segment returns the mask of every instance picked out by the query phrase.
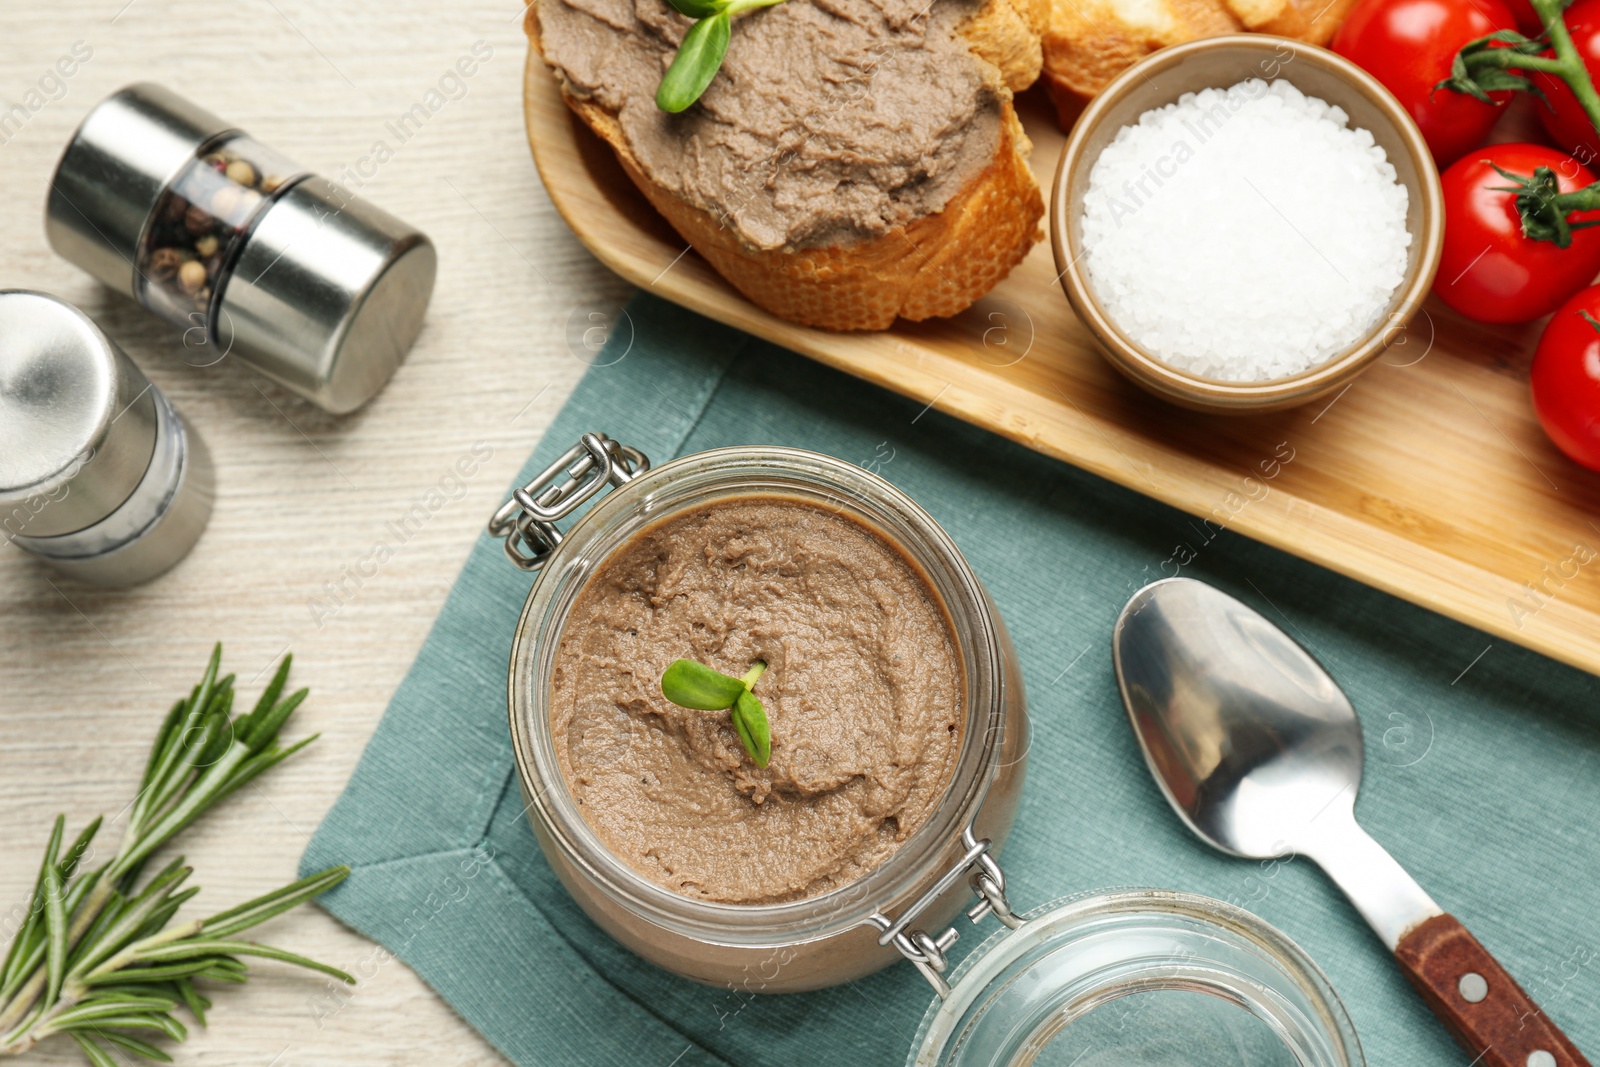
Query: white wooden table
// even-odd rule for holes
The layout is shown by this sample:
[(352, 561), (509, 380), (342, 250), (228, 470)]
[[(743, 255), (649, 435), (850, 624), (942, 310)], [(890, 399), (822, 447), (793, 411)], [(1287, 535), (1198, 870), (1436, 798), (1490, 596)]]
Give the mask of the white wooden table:
[[(519, 87), (525, 47), (515, 0), (425, 4), (407, 0), (63, 0), (40, 5), (6, 0), (0, 12), (0, 111), (23, 103), (27, 121), (0, 128), (0, 287), (40, 288), (73, 302), (94, 318), (171, 398), (212, 447), (221, 485), (211, 525), (191, 556), (170, 574), (131, 592), (95, 592), (60, 580), (12, 545), (0, 548), (0, 919), (25, 901), (53, 816), (64, 811), (72, 832), (97, 813), (116, 814), (131, 796), (153, 731), (165, 709), (196, 680), (215, 639), (251, 697), (283, 650), (296, 653), (294, 682), (313, 689), (290, 734), (323, 733), (317, 744), (208, 816), (182, 842), (211, 911), (292, 879), (309, 834), (337, 797), (429, 627), (486, 516), (584, 370), (580, 322), (613, 314), (630, 293), (573, 239), (544, 196), (523, 135)], [(43, 196), (58, 153), (88, 108), (134, 80), (155, 80), (178, 90), (315, 171), (346, 183), (431, 235), (440, 252), (439, 284), (420, 340), (387, 389), (355, 415), (330, 417), (230, 361), (204, 370), (183, 363), (178, 333), (52, 254), (42, 234)], [(498, 1064), (499, 1056), (398, 961), (378, 969), (335, 1016), (320, 1021), (311, 1003), (321, 981), (264, 961), (249, 986), (219, 990), (210, 1026), (174, 1052), (179, 1063), (245, 1065)], [(380, 570), (332, 613), (325, 594), (383, 538), (384, 527), (446, 480), (457, 458), (484, 441), (493, 456)], [(310, 907), (265, 926), (262, 938), (353, 970), (370, 944)], [(386, 127), (442, 82), (446, 101), (404, 144)], [(82, 1063), (75, 1045), (51, 1040), (20, 1063)], [(69, 80), (52, 80), (54, 64), (80, 41), (93, 55)], [(475, 47), (493, 52), (469, 80), (445, 77)]]

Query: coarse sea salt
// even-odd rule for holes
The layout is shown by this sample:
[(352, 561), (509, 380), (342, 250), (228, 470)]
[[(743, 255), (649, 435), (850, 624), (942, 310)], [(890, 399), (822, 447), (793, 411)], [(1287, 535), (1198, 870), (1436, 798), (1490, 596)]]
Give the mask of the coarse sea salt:
[(1121, 129), (1092, 167), (1082, 222), (1083, 257), (1092, 287), (1105, 312), (1141, 347), (1172, 366), (1204, 377), (1240, 381), (1272, 380), (1305, 371), (1355, 343), (1380, 320), (1405, 273), (1411, 236), (1406, 227), (1407, 190), (1368, 130), (1349, 127), (1347, 113), (1282, 81), (1250, 79), (1228, 88), (1191, 93)]

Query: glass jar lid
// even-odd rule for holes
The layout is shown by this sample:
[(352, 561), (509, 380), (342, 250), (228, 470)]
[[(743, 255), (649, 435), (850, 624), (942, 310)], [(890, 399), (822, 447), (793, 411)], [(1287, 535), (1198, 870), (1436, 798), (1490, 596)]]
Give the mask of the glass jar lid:
[(907, 1067), (1256, 1067), (1365, 1067), (1359, 1041), (1341, 1001), (1316, 964), (1288, 936), (1241, 908), (1198, 895), (1145, 889), (1121, 889), (1067, 898), (1031, 912), (1017, 929), (1001, 931), (970, 953), (954, 971), (950, 996), (935, 1000), (924, 1016)]

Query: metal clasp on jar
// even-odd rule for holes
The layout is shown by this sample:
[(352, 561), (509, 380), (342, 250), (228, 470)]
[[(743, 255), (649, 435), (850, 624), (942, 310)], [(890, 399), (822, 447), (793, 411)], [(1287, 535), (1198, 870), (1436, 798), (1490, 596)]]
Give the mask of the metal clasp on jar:
[(886, 946), (892, 945), (914, 964), (943, 999), (949, 996), (951, 987), (943, 976), (948, 967), (948, 952), (958, 939), (959, 931), (953, 925), (936, 937), (919, 928), (913, 930), (910, 925), (965, 875), (978, 900), (966, 912), (967, 919), (975, 924), (991, 913), (1010, 929), (1018, 929), (1024, 921), (1014, 914), (1006, 895), (1004, 874), (991, 853), (992, 844), (988, 839), (978, 840), (970, 826), (963, 831), (964, 856), (895, 921), (878, 910), (866, 920), (882, 931), (877, 943)]
[(530, 482), (513, 491), (512, 497), (495, 512), (487, 527), (491, 536), (504, 538), (504, 549), (511, 562), (524, 571), (538, 571), (560, 543), (562, 535), (554, 522), (569, 515), (608, 486), (619, 487), (651, 468), (649, 459), (639, 450), (624, 446), (602, 434), (588, 433)]

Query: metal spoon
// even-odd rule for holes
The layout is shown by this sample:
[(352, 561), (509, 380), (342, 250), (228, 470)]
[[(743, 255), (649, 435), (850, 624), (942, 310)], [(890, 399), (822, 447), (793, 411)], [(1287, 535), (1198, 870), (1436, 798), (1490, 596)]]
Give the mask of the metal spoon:
[(1354, 805), (1364, 766), (1363, 738), (1356, 711), (1334, 680), (1309, 653), (1268, 619), (1233, 597), (1196, 580), (1177, 578), (1155, 582), (1134, 594), (1119, 616), (1112, 643), (1120, 693), (1149, 766), (1175, 811), (1201, 839), (1232, 855), (1261, 859), (1308, 855), (1331, 876), (1387, 946), (1436, 1016), (1481, 1067), (1588, 1067), (1588, 1061), (1462, 924), (1446, 913), (1355, 820)]

